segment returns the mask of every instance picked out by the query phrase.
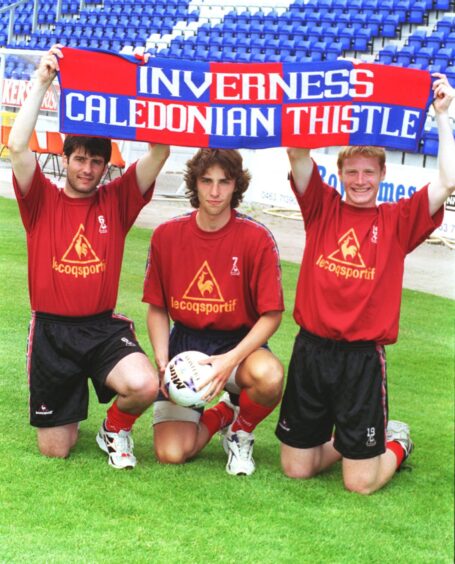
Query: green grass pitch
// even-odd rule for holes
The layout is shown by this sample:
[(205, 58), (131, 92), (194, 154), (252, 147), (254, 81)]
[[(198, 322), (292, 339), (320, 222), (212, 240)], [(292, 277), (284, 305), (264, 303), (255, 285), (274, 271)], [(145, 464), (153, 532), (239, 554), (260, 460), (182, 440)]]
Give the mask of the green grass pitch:
[[(388, 348), (390, 416), (409, 422), (416, 447), (407, 466), (381, 491), (367, 498), (343, 490), (339, 465), (312, 481), (300, 482), (283, 477), (279, 467), (279, 445), (273, 434), (277, 416), (276, 412), (256, 430), (256, 473), (250, 478), (232, 477), (224, 473), (225, 455), (216, 437), (195, 461), (179, 467), (160, 466), (153, 458), (150, 409), (138, 422), (135, 429), (137, 468), (130, 473), (110, 469), (94, 438), (105, 411), (93, 395), (88, 420), (82, 423), (80, 440), (69, 460), (51, 460), (38, 455), (34, 430), (28, 425), (28, 394), (25, 370), (25, 350), (29, 310), (26, 263), (25, 237), (15, 201), (0, 198), (1, 377), (0, 384), (1, 431), (0, 436), (0, 562), (95, 563), (99, 562), (216, 563), (406, 563), (453, 563), (453, 437), (454, 378), (453, 301), (411, 291), (404, 292), (399, 343)], [(142, 346), (150, 353), (145, 324), (146, 307), (140, 301), (150, 231), (134, 227), (128, 238), (117, 310), (133, 317)], [(283, 276), (287, 310), (282, 326), (270, 344), (286, 365), (297, 329), (291, 316), (298, 265), (283, 263)]]

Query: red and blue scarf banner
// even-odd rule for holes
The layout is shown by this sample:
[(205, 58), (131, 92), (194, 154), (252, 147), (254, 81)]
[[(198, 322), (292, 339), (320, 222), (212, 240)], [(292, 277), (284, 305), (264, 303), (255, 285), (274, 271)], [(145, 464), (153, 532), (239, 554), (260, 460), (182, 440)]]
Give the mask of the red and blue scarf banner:
[(215, 63), (159, 58), (151, 58), (146, 65), (129, 57), (99, 51), (63, 48), (63, 58), (59, 60), (60, 100), (60, 127), (62, 132), (193, 147), (232, 148), (264, 148), (284, 146), (313, 148), (343, 145), (374, 145), (407, 151), (416, 151), (432, 97), (430, 72), (421, 70), (343, 60), (327, 62), (295, 63)]

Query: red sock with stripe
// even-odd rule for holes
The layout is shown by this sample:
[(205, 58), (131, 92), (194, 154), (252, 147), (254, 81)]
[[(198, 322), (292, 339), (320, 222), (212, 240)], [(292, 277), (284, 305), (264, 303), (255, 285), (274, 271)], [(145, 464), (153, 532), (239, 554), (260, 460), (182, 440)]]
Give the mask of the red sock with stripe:
[(211, 437), (217, 432), (231, 423), (234, 416), (233, 410), (224, 402), (220, 402), (213, 407), (204, 411), (203, 415), (201, 417), (200, 422), (204, 424), (208, 430)]
[(239, 413), (235, 421), (232, 426), (232, 431), (234, 432), (240, 430), (248, 432), (252, 432), (258, 424), (268, 416), (274, 409), (278, 403), (272, 407), (267, 407), (253, 401), (247, 394), (246, 389), (242, 389), (239, 398)]
[(134, 423), (139, 416), (139, 414), (132, 414), (124, 412), (119, 409), (117, 403), (116, 399), (111, 406), (107, 411), (105, 426), (106, 430), (117, 433), (121, 430), (130, 431)]
[(397, 459), (397, 469), (399, 468), (405, 459), (406, 455), (406, 452), (402, 445), (397, 441), (391, 441), (386, 443), (386, 448), (394, 453)]

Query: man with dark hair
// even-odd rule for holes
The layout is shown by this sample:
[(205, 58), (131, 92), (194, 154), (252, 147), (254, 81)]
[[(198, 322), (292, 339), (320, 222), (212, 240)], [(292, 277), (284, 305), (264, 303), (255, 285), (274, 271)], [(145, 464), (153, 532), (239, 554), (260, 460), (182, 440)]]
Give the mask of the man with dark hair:
[(301, 329), (295, 341), (276, 434), (281, 442), (281, 462), (285, 474), (292, 478), (309, 479), (341, 459), (344, 484), (348, 490), (364, 494), (372, 493), (387, 484), (413, 449), (408, 424), (388, 420), (386, 366), (384, 346), (397, 340), (405, 256), (426, 239), (442, 220), (444, 202), (455, 188), (455, 143), (448, 113), (455, 92), (444, 75), (437, 74), (433, 86), (435, 98), (433, 103), (439, 130), (439, 173), (434, 180), (411, 197), (392, 204), (375, 205), (379, 187), (385, 176), (385, 150), (377, 147), (346, 147), (339, 152), (338, 171), (347, 198), (343, 202), (337, 191), (323, 182), (308, 149), (288, 149), (292, 172), (291, 185), (302, 212), (306, 233), (305, 251), (297, 288), (294, 317)]
[(134, 468), (135, 462), (131, 429), (135, 421), (154, 400), (158, 391), (158, 375), (136, 340), (132, 321), (113, 312), (116, 302), (125, 238), (141, 209), (151, 199), (155, 180), (168, 155), (169, 147), (153, 145), (123, 176), (104, 186), (98, 185), (107, 168), (111, 152), (110, 139), (69, 136), (65, 139), (62, 161), (67, 174), (64, 189), (59, 189), (45, 177), (28, 147), (42, 101), (58, 70), (58, 59), (62, 57), (60, 46), (56, 44), (41, 59), (32, 89), (16, 117), (9, 139), (14, 188), (22, 220), (27, 233), (29, 288), (32, 313), (27, 354), (30, 392), (30, 421), (37, 429), (38, 446), (42, 454), (51, 457), (67, 457), (77, 440), (79, 422), (88, 416), (88, 378), (92, 379), (100, 402), (106, 403), (116, 397), (97, 436), (97, 443), (108, 455), (108, 463), (115, 468)]
[[(187, 164), (185, 179), (192, 206), (196, 208), (192, 213), (173, 219), (159, 226), (152, 237), (142, 301), (149, 303), (148, 329), (161, 379), (168, 361), (179, 352), (195, 350), (208, 354), (214, 372), (206, 398), (211, 400), (224, 389), (228, 391), (217, 405), (204, 411), (178, 406), (169, 401), (163, 388), (154, 407), (154, 449), (159, 462), (178, 464), (191, 459), (205, 446), (217, 431), (224, 431), (223, 445), (228, 455), (227, 472), (234, 475), (251, 475), (255, 469), (253, 457), (253, 429), (274, 410), (282, 394), (283, 366), (267, 347), (267, 342), (280, 325), (283, 307), (280, 266), (277, 247), (271, 233), (263, 226), (235, 210), (241, 201), (251, 178), (245, 169), (239, 151), (202, 149), (197, 152)], [(169, 317), (175, 322), (171, 335)]]

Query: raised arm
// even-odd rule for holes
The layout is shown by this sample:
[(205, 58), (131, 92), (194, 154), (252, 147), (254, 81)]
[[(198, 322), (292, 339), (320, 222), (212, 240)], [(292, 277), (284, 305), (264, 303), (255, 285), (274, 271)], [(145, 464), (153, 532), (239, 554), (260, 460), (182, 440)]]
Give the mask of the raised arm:
[(140, 191), (143, 195), (148, 190), (151, 185), (156, 179), (167, 159), (170, 153), (170, 147), (166, 145), (154, 144), (149, 144), (149, 151), (139, 159), (137, 163), (136, 170), (137, 179)]
[(37, 121), (40, 108), (46, 92), (57, 74), (58, 68), (58, 59), (62, 57), (61, 46), (56, 44), (41, 58), (32, 87), (16, 117), (10, 133), (8, 145), (13, 172), (18, 182), (19, 188), (22, 194), (26, 194), (30, 186), (36, 166), (36, 160), (34, 154), (29, 148), (29, 142)]
[(437, 77), (433, 85), (434, 96), (435, 96), (433, 103), (438, 129), (439, 139), (438, 162), (438, 175), (436, 179), (430, 183), (428, 191), (430, 211), (432, 216), (452, 193), (455, 189), (455, 143), (452, 126), (449, 117), (449, 108), (455, 96), (455, 89), (450, 86), (446, 76), (439, 73), (434, 73), (433, 76)]
[(313, 162), (310, 156), (310, 150), (305, 148), (288, 148), (287, 152), (291, 167), (292, 174), (297, 191), (302, 195), (305, 191), (307, 187), (311, 177), (313, 169)]

